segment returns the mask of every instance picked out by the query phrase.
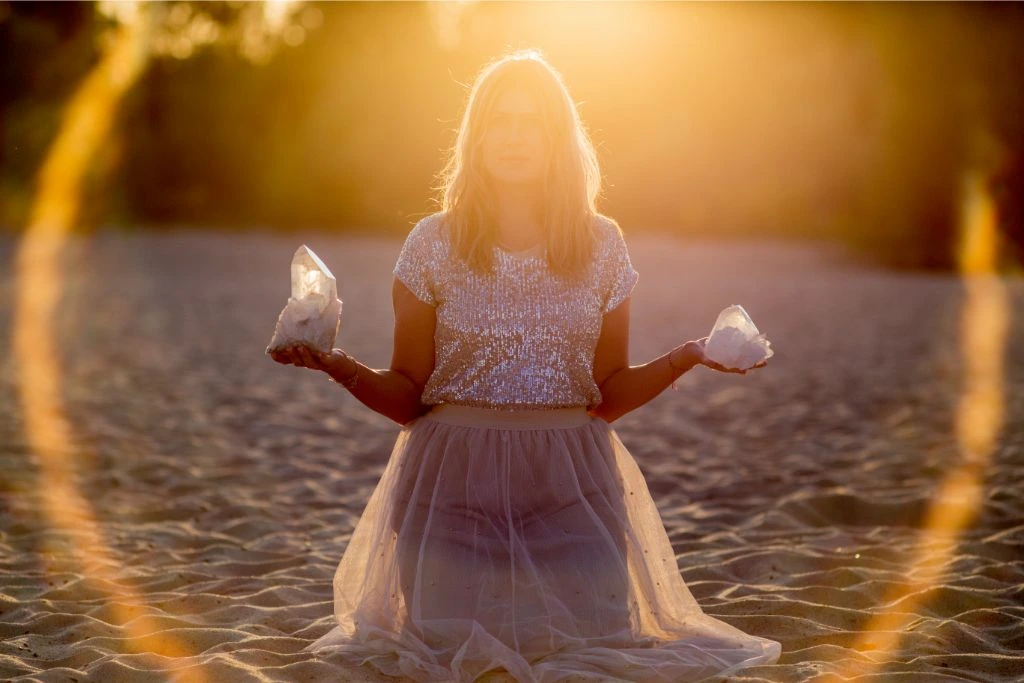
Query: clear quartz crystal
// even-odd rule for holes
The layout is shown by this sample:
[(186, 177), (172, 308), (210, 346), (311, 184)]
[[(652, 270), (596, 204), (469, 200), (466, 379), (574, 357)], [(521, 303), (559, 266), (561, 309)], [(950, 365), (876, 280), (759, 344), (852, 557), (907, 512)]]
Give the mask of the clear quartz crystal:
[(319, 257), (303, 244), (295, 253), (291, 266), (291, 296), (278, 319), (273, 338), (268, 350), (272, 350), (295, 344), (304, 344), (323, 351), (330, 351), (333, 347), (339, 326), (342, 303), (337, 297), (337, 286), (335, 277)]
[(707, 358), (728, 368), (746, 370), (774, 355), (770, 343), (759, 331), (742, 306), (732, 305), (723, 310), (719, 315), (706, 345), (705, 354)]
[(291, 266), (291, 295), (293, 299), (307, 302), (317, 315), (322, 314), (332, 300), (337, 298), (336, 280), (328, 268), (316, 254), (306, 246), (302, 245), (298, 249), (293, 258)]

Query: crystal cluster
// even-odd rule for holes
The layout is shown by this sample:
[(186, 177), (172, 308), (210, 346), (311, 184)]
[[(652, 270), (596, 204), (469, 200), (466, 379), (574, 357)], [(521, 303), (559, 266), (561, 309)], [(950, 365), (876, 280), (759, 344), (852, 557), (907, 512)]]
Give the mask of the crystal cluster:
[(745, 370), (771, 357), (774, 353), (768, 340), (759, 331), (742, 306), (732, 305), (723, 310), (718, 317), (706, 345), (705, 354), (707, 358), (727, 368)]
[(340, 322), (342, 303), (337, 297), (337, 287), (336, 280), (328, 268), (312, 250), (302, 244), (295, 253), (291, 266), (291, 296), (278, 319), (268, 352), (292, 345), (302, 344), (327, 352), (333, 348)]

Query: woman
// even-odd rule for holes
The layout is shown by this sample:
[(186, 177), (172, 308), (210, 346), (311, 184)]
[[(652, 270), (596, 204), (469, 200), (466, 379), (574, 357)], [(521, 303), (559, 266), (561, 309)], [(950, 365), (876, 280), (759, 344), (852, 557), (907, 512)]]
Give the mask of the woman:
[(473, 86), (445, 177), (441, 212), (418, 221), (397, 259), (393, 289), (395, 332), (391, 368), (371, 370), (337, 348), (328, 354), (298, 346), (273, 355), (275, 360), (324, 371), (368, 407), (404, 425), (389, 462), (341, 560), (334, 581), (337, 626), (308, 649), (338, 649), (386, 674), (424, 681), (471, 681), (488, 672), (506, 672), (519, 681), (601, 680), (690, 681), (778, 659), (779, 643), (749, 635), (703, 614), (679, 575), (671, 546), (640, 471), (608, 423), (651, 400), (685, 372), (699, 364), (726, 371), (704, 357), (704, 340), (687, 342), (645, 365), (628, 366), (629, 295), (637, 278), (617, 224), (594, 210), (600, 177), (596, 155), (561, 78), (539, 54), (529, 51), (509, 55), (484, 68)]

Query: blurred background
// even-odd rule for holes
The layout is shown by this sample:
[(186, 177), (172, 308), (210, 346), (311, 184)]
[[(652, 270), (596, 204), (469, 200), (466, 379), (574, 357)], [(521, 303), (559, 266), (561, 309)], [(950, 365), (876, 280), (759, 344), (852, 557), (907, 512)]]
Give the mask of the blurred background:
[(650, 231), (705, 238), (758, 238), (839, 241), (880, 264), (947, 270), (955, 266), (966, 178), (982, 179), (996, 206), (1005, 266), (1019, 256), (1024, 242), (1024, 87), (1024, 5), (1017, 3), (940, 4), (455, 3), (172, 2), (125, 10), (130, 3), (0, 3), (0, 230), (17, 233), (26, 227), (41, 165), (60, 127), (66, 105), (120, 25), (147, 14), (145, 67), (115, 109), (116, 121), (90, 162), (75, 226), (78, 230), (182, 227), (403, 234), (417, 218), (432, 211), (438, 172), (452, 143), (469, 85), (482, 65), (511, 49), (537, 47), (561, 71), (598, 148), (606, 183), (600, 209), (617, 218), (630, 235)]
[[(618, 3), (0, 2), (0, 593), (6, 630), (0, 638), (0, 680), (123, 680), (133, 672), (162, 672), (177, 681), (281, 680), (351, 680), (334, 665), (298, 651), (330, 625), (331, 582), (342, 546), (386, 464), (394, 427), (318, 374), (275, 364), (263, 353), (290, 286), (288, 259), (305, 241), (334, 271), (345, 306), (337, 344), (373, 367), (386, 367), (390, 350), (392, 265), (413, 221), (436, 209), (435, 188), (472, 80), (484, 64), (513, 49), (537, 48), (561, 71), (597, 146), (606, 186), (598, 207), (625, 227), (640, 278), (631, 315), (631, 360), (644, 361), (708, 330), (722, 306), (741, 302), (775, 346), (771, 369), (750, 378), (699, 372), (615, 425), (645, 470), (688, 583), (712, 616), (783, 642), (784, 659), (767, 680), (804, 680), (812, 672), (987, 681), (1020, 680), (1024, 422), (1024, 314), (1024, 278), (992, 275), (1020, 271), (1024, 236), (1024, 3)], [(834, 257), (844, 247), (867, 263)]]

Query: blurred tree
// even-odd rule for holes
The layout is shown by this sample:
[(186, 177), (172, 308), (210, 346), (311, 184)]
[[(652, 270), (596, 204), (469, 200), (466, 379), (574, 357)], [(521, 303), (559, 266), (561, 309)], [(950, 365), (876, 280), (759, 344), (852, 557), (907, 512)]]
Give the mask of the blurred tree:
[(35, 174), (57, 129), (63, 105), (74, 88), (95, 62), (98, 54), (95, 44), (96, 17), (91, 3), (46, 3), (0, 2), (0, 229), (11, 229), (23, 223), (29, 197), (33, 191)]
[(1018, 268), (1024, 265), (1024, 90), (1021, 86), (1021, 77), (1024, 72), (1024, 51), (1020, 37), (1024, 22), (1024, 3), (985, 4), (977, 10), (981, 26), (980, 31), (987, 39), (978, 51), (979, 71), (978, 82), (981, 86), (979, 96), (988, 128), (1000, 146), (999, 155), (993, 165), (992, 185), (1000, 217), (1000, 226), (1010, 248), (1009, 260), (1015, 260)]
[[(150, 65), (120, 109), (117, 139), (98, 163), (118, 168), (114, 187), (96, 188), (92, 217), (125, 224), (405, 230), (413, 219), (432, 209), (430, 192), (454, 135), (467, 87), (482, 64), (510, 48), (538, 46), (561, 69), (595, 139), (607, 181), (604, 208), (633, 229), (656, 228), (677, 234), (833, 238), (853, 245), (877, 261), (908, 267), (950, 268), (957, 240), (962, 176), (980, 167), (991, 171), (1003, 227), (1010, 243), (1023, 244), (1024, 105), (1017, 81), (1024, 70), (1024, 5), (802, 5), (634, 3), (302, 3), (170, 2), (146, 6), (159, 15)], [(97, 45), (116, 14), (90, 3), (0, 3), (0, 223), (16, 227), (38, 164), (55, 130), (63, 101), (97, 56)], [(980, 153), (976, 140), (988, 136), (999, 153)]]

